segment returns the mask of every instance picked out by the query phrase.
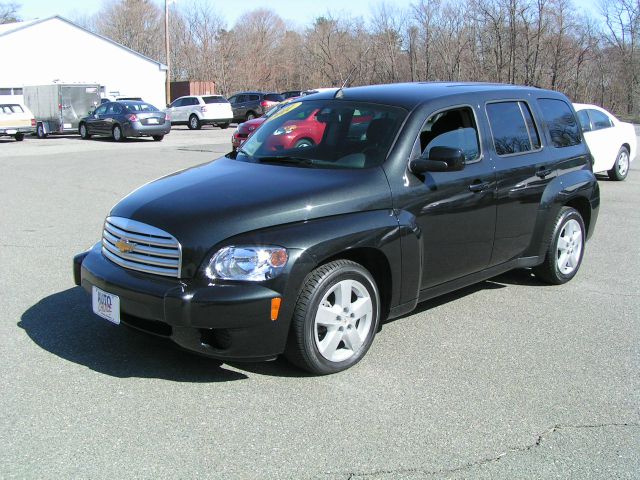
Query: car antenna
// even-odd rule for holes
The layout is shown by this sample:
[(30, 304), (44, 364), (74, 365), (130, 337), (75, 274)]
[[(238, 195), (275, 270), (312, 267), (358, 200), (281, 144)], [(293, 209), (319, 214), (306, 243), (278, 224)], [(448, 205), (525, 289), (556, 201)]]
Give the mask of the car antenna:
[[(355, 72), (359, 65), (354, 65), (354, 66), (344, 81), (342, 85), (336, 92), (333, 97), (339, 99), (343, 98), (344, 94), (343, 95), (343, 90), (347, 84), (351, 79), (352, 76)], [(371, 44), (365, 51), (362, 55), (362, 57), (365, 57), (371, 47)]]

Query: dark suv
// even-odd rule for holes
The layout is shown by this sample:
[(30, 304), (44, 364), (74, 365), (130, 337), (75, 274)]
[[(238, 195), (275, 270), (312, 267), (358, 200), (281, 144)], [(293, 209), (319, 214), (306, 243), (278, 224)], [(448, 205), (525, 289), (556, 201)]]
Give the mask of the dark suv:
[(278, 103), (285, 99), (281, 94), (275, 93), (253, 92), (240, 92), (228, 98), (232, 108), (233, 112), (234, 121), (241, 122), (262, 116), (265, 112)]
[[(351, 88), (312, 95), (289, 104), (261, 126), (235, 153), (163, 178), (137, 189), (115, 205), (105, 221), (101, 242), (74, 258), (75, 282), (92, 294), (94, 312), (107, 319), (170, 339), (186, 349), (224, 360), (272, 359), (283, 352), (294, 364), (320, 375), (351, 367), (365, 355), (383, 321), (411, 312), (420, 302), (516, 268), (530, 268), (543, 281), (560, 285), (572, 279), (580, 268), (587, 240), (594, 231), (600, 202), (598, 184), (591, 169), (591, 157), (570, 102), (560, 93), (535, 88), (486, 84), (414, 83)], [(302, 147), (279, 140), (295, 134), (310, 117), (324, 125), (320, 140)]]

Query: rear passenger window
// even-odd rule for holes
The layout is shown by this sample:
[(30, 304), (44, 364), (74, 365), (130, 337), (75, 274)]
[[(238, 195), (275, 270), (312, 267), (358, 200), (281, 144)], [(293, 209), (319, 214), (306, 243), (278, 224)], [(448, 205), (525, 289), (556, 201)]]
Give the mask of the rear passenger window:
[(426, 121), (419, 136), (420, 150), (420, 156), (428, 157), (430, 152), (433, 147), (445, 147), (456, 148), (462, 150), (467, 164), (480, 158), (479, 139), (474, 114), (470, 107), (464, 107), (462, 108), (457, 108), (434, 114)]
[(587, 111), (588, 110), (579, 110), (581, 111), (577, 111), (578, 120), (579, 120), (582, 130), (585, 132), (591, 131), (591, 125), (589, 115)]
[(612, 123), (609, 117), (605, 114), (597, 110), (593, 109), (589, 109), (588, 112), (591, 118), (593, 126), (593, 130), (597, 130), (612, 127)]
[(259, 101), (260, 99), (259, 95), (248, 95), (248, 101), (254, 102), (255, 101)]
[(573, 146), (581, 143), (581, 139), (576, 119), (568, 104), (562, 100), (552, 99), (539, 99), (538, 103), (541, 109), (543, 117), (548, 127), (553, 145), (559, 148)]
[(495, 149), (498, 155), (506, 155), (525, 152), (540, 149), (540, 141), (539, 134), (529, 108), (525, 102), (519, 101), (488, 103), (486, 109), (492, 133)]

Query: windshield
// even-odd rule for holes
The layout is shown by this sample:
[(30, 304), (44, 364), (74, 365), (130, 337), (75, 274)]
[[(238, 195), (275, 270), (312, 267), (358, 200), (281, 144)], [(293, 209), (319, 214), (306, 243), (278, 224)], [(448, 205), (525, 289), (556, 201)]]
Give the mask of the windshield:
[(290, 103), (271, 113), (262, 125), (243, 145), (236, 155), (237, 160), (264, 163), (276, 163), (295, 166), (319, 168), (347, 168), (352, 169), (367, 168), (382, 165), (399, 128), (407, 113), (402, 108), (355, 102), (351, 102), (331, 99)]

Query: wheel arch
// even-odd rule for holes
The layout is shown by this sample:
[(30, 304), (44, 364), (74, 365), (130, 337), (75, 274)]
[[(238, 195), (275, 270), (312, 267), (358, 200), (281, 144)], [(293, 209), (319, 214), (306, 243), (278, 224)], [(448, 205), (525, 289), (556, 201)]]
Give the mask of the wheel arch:
[(370, 272), (376, 283), (380, 297), (380, 309), (381, 323), (387, 317), (391, 308), (392, 286), (392, 273), (390, 264), (388, 258), (381, 250), (371, 247), (361, 247), (357, 248), (347, 249), (326, 258), (313, 267), (313, 270), (321, 266), (336, 260), (350, 260), (361, 265)]

